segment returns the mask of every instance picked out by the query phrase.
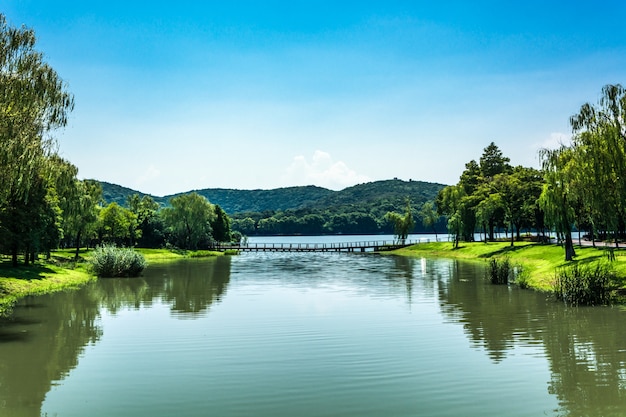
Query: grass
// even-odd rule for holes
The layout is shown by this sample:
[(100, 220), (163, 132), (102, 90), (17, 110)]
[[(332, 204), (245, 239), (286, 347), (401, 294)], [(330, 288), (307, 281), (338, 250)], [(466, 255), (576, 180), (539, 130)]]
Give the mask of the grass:
[[(420, 244), (397, 250), (391, 253), (408, 256), (419, 257), (440, 257), (462, 259), (479, 262), (485, 262), (492, 258), (501, 258), (508, 257), (511, 263), (521, 266), (524, 271), (524, 281), (527, 286), (534, 289), (546, 291), (552, 291), (554, 287), (556, 270), (564, 266), (573, 264), (588, 265), (607, 259), (607, 253), (603, 248), (583, 247), (576, 247), (576, 256), (574, 261), (570, 262), (564, 261), (564, 249), (560, 246), (526, 242), (516, 242), (514, 247), (511, 247), (509, 242), (482, 242), (462, 243), (458, 249), (453, 249), (451, 242), (438, 242)], [(615, 273), (619, 277), (626, 277), (626, 252), (615, 251), (616, 258), (612, 263)], [(622, 278), (621, 285), (622, 289), (626, 288), (626, 283)]]
[(65, 290), (78, 288), (96, 279), (89, 271), (85, 264), (71, 267), (69, 263), (61, 267), (54, 259), (50, 262), (41, 262), (27, 267), (21, 266), (14, 268), (8, 260), (3, 260), (0, 264), (0, 316), (5, 316), (9, 314), (15, 302), (21, 298), (31, 295), (40, 295)]
[[(50, 260), (41, 260), (27, 267), (23, 266), (13, 267), (9, 259), (5, 257), (0, 257), (0, 317), (10, 314), (12, 306), (21, 298), (31, 295), (40, 295), (65, 290), (76, 289), (98, 278), (90, 270), (89, 264), (93, 251), (85, 249), (79, 250), (79, 260), (75, 261), (75, 248), (54, 251)], [(173, 251), (166, 249), (139, 249), (135, 250), (142, 254), (148, 263), (155, 263), (168, 262), (179, 259), (219, 256), (224, 254), (219, 252), (209, 251)]]

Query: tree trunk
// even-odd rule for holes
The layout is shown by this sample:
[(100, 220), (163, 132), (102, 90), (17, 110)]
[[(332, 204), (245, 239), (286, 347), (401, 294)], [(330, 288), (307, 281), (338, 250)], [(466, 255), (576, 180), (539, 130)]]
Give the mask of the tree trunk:
[(18, 265), (18, 249), (17, 244), (13, 244), (11, 248), (11, 252), (12, 264), (13, 267), (17, 267)]
[(571, 235), (571, 233), (566, 233), (565, 236), (565, 260), (568, 261), (572, 261), (574, 256), (575, 256), (575, 252)]
[(81, 231), (80, 229), (77, 233), (76, 240), (76, 247), (75, 256), (75, 260), (78, 260), (79, 258), (80, 239), (81, 237)]
[[(511, 235), (510, 246), (513, 247), (514, 245), (514, 226), (512, 221), (510, 225), (511, 229)], [(519, 234), (519, 231), (518, 232)]]

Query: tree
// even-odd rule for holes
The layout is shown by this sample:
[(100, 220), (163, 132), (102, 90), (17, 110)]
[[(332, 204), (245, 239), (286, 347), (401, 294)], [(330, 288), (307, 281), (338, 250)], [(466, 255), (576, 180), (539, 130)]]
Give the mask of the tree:
[(137, 226), (137, 217), (129, 210), (120, 206), (117, 203), (113, 202), (100, 210), (98, 224), (98, 232), (101, 243), (104, 242), (132, 246), (134, 236), (138, 235)]
[(572, 149), (563, 146), (555, 150), (542, 149), (541, 154), (545, 181), (539, 201), (540, 206), (544, 210), (547, 221), (564, 240), (565, 244), (565, 261), (571, 261), (575, 255), (571, 234), (574, 221), (574, 214), (570, 203), (571, 185), (571, 176), (573, 169), (571, 163), (573, 155)]
[(171, 236), (174, 244), (181, 248), (195, 250), (202, 246), (208, 246), (212, 237), (212, 231), (211, 224), (216, 216), (214, 206), (204, 197), (194, 192), (193, 193), (180, 195), (170, 199), (171, 207), (163, 208), (163, 215), (164, 223)]
[(572, 174), (571, 179), (576, 182), (576, 189), (574, 194), (577, 199), (578, 217), (589, 217), (592, 224), (603, 224), (606, 229), (614, 233), (616, 246), (619, 233), (624, 233), (623, 229), (626, 219), (626, 90), (620, 85), (604, 85), (598, 105), (584, 104), (578, 113), (569, 118), (573, 133), (573, 153), (572, 163), (576, 165), (576, 170), (579, 175)]
[(211, 224), (212, 230), (212, 236), (215, 241), (220, 242), (229, 242), (231, 239), (231, 235), (230, 220), (228, 216), (224, 211), (219, 205), (215, 205), (214, 208), (215, 215)]
[(127, 199), (127, 203), (129, 210), (137, 216), (137, 225), (139, 232), (137, 238), (137, 244), (141, 247), (160, 247), (164, 242), (164, 228), (162, 219), (159, 213), (160, 206), (151, 196), (145, 195), (141, 197), (137, 194), (132, 194)]
[(47, 160), (53, 149), (54, 142), (50, 133), (57, 128), (65, 126), (69, 112), (73, 109), (74, 104), (72, 95), (66, 91), (66, 86), (57, 74), (43, 59), (43, 54), (35, 49), (36, 38), (32, 30), (25, 28), (15, 28), (8, 25), (4, 15), (0, 13), (0, 210), (3, 214), (0, 226), (4, 233), (11, 236), (10, 247), (13, 263), (17, 264), (17, 251), (20, 245), (33, 243), (26, 237), (17, 235), (34, 232), (34, 224), (43, 219), (31, 217), (28, 232), (20, 224), (27, 212), (32, 216), (43, 211), (34, 209), (37, 205), (42, 210), (46, 204), (52, 209), (54, 199), (50, 195), (47, 201), (45, 190), (48, 185), (45, 175)]
[(404, 244), (409, 234), (413, 228), (415, 224), (411, 207), (410, 200), (407, 198), (405, 202), (405, 210), (404, 215), (399, 214), (394, 212), (388, 212), (385, 216), (387, 220), (394, 225), (394, 233), (398, 240)]
[(458, 185), (446, 187), (439, 192), (436, 203), (439, 214), (448, 216), (448, 231), (454, 238), (453, 247), (458, 249), (460, 237), (463, 229), (463, 224), (462, 211), (464, 210), (463, 203), (463, 199), (465, 196), (463, 188)]
[(496, 146), (494, 142), (492, 142), (483, 150), (483, 154), (480, 158), (480, 170), (483, 178), (488, 181), (492, 179), (495, 175), (505, 173), (511, 170), (509, 165), (510, 159), (506, 157), (504, 157), (500, 149)]
[(422, 206), (420, 210), (420, 216), (423, 226), (432, 230), (435, 233), (436, 241), (438, 241), (437, 232), (435, 225), (439, 219), (439, 217), (435, 208), (434, 202), (430, 201), (429, 202), (425, 202)]

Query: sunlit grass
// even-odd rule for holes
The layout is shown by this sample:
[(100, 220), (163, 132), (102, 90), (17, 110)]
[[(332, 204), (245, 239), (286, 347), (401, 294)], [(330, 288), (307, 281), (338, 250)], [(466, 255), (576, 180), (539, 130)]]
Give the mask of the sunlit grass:
[[(28, 267), (21, 265), (13, 267), (8, 257), (0, 257), (0, 316), (7, 315), (17, 300), (30, 295), (39, 295), (69, 289), (75, 289), (97, 278), (90, 269), (89, 262), (92, 258), (93, 250), (89, 249), (80, 249), (78, 261), (75, 259), (76, 249), (62, 249), (53, 251), (49, 260), (41, 259)], [(212, 251), (174, 251), (167, 249), (144, 249), (136, 248), (135, 250), (143, 255), (148, 264), (153, 263), (167, 262), (179, 259), (209, 257), (223, 255), (223, 253)]]
[(34, 265), (13, 267), (9, 260), (3, 260), (0, 264), (0, 316), (6, 315), (17, 300), (26, 296), (44, 294), (69, 289), (75, 289), (95, 279), (85, 265), (76, 265), (72, 268), (59, 266), (52, 262), (39, 262)]
[[(458, 249), (454, 249), (451, 242), (437, 242), (420, 244), (395, 251), (392, 253), (410, 256), (423, 257), (442, 257), (484, 262), (493, 257), (508, 257), (513, 264), (522, 265), (527, 275), (527, 284), (533, 288), (546, 291), (553, 289), (557, 268), (567, 265), (572, 264), (564, 260), (564, 250), (562, 246), (525, 242), (516, 242), (512, 248), (509, 242), (482, 242), (462, 243)], [(582, 247), (576, 247), (576, 256), (573, 263), (589, 264), (607, 259), (607, 252), (604, 248)], [(626, 277), (626, 253), (615, 251), (616, 257), (612, 264), (616, 273), (620, 277)]]

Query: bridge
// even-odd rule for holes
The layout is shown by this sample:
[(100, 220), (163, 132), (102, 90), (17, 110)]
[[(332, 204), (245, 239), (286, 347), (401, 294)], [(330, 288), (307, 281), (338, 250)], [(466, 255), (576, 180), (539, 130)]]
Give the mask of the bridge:
[(345, 242), (341, 243), (254, 243), (230, 244), (219, 244), (212, 249), (222, 251), (231, 250), (241, 252), (368, 252), (366, 251), (379, 252), (393, 250), (410, 246), (421, 242), (418, 240), (413, 241), (407, 240), (403, 242), (399, 241), (382, 241)]

